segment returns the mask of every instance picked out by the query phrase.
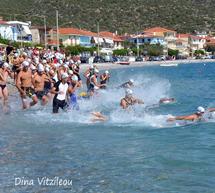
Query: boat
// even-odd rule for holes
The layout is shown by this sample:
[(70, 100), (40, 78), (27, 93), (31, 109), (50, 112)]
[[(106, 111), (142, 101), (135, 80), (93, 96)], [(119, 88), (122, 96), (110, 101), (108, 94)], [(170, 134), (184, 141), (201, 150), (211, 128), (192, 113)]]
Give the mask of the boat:
[(130, 65), (130, 62), (128, 61), (119, 61), (118, 64), (123, 65)]
[(160, 64), (161, 67), (174, 67), (178, 66), (178, 63), (167, 63), (163, 64)]

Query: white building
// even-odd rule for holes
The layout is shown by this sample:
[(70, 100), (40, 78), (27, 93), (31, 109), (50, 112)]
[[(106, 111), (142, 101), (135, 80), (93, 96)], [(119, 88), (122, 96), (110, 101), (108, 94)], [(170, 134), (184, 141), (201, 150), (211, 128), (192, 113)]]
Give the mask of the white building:
[(11, 27), (12, 25), (13, 33), (13, 39), (12, 39), (13, 41), (22, 42), (32, 42), (32, 34), (29, 27), (30, 27), (30, 24), (25, 22), (15, 21), (9, 21), (7, 22)]
[(13, 40), (13, 27), (10, 25), (5, 21), (0, 20), (0, 37), (4, 39)]

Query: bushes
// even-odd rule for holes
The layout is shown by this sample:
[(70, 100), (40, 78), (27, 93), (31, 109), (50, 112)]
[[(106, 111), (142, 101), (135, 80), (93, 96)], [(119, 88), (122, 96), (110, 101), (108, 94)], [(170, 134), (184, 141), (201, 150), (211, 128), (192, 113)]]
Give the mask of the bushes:
[(124, 56), (128, 55), (128, 50), (126, 49), (116, 49), (118, 50), (113, 50), (113, 55), (118, 56)]
[(179, 52), (179, 50), (168, 49), (168, 55), (171, 56), (178, 56)]

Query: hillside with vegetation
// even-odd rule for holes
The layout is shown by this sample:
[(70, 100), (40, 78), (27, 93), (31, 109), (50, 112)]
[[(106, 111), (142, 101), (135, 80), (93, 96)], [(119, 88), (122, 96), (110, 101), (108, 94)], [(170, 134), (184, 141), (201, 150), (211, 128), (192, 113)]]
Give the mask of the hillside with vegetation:
[(47, 22), (48, 26), (53, 27), (55, 26), (55, 11), (59, 9), (59, 25), (65, 27), (71, 26), (84, 29), (95, 31), (97, 30), (97, 21), (100, 25), (100, 30), (108, 30), (114, 32), (117, 30), (120, 33), (141, 31), (146, 28), (156, 26), (168, 27), (169, 28), (174, 29), (180, 32), (191, 32), (195, 30), (210, 30), (215, 31), (215, 0), (134, 0), (59, 0), (12, 0), (0, 0), (0, 15), (4, 17), (4, 19), (11, 20), (17, 19), (25, 21), (32, 21), (33, 25), (43, 24), (42, 16), (45, 15), (47, 18)]

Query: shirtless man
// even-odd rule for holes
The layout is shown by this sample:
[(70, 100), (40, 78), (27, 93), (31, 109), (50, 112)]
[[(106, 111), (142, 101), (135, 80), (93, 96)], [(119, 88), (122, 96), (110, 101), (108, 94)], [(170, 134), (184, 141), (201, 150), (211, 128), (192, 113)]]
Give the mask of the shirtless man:
[(125, 97), (121, 99), (120, 106), (124, 109), (126, 109), (130, 106), (132, 106), (136, 104), (144, 104), (144, 102), (140, 99), (134, 98), (132, 94), (133, 94), (132, 90), (128, 89), (127, 88)]
[(3, 110), (6, 111), (8, 107), (8, 95), (9, 95), (6, 83), (7, 83), (8, 76), (10, 76), (12, 79), (12, 74), (9, 69), (9, 65), (8, 63), (4, 63), (2, 67), (1, 69), (0, 67), (0, 101), (3, 97)]
[(38, 69), (38, 73), (33, 77), (32, 82), (34, 86), (35, 93), (38, 99), (42, 101), (41, 103), (43, 106), (47, 104), (48, 102), (48, 97), (46, 95), (44, 88), (45, 83), (44, 68), (43, 66), (39, 66)]
[(200, 107), (202, 106), (198, 107), (196, 113), (190, 115), (180, 116), (172, 117), (166, 120), (169, 122), (171, 122), (177, 120), (183, 120), (192, 121), (196, 121), (201, 120), (203, 116), (206, 111), (209, 112), (214, 112), (215, 110), (215, 108), (210, 108), (206, 110), (202, 107)]
[(23, 105), (23, 109), (25, 109), (29, 107), (29, 105), (27, 103), (27, 96), (32, 99), (32, 103), (31, 101), (30, 106), (34, 106), (38, 101), (38, 99), (34, 92), (32, 81), (32, 73), (30, 69), (29, 68), (30, 64), (26, 61), (25, 60), (22, 64), (23, 68), (19, 73), (17, 77), (16, 84), (16, 86), (20, 94), (22, 101)]

